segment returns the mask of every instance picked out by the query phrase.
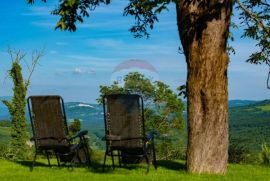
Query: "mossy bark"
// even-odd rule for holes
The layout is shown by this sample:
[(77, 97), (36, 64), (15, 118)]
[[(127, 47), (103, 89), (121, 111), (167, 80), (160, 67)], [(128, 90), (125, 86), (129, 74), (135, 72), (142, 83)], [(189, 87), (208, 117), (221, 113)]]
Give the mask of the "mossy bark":
[(232, 5), (232, 0), (213, 0), (209, 1), (197, 0), (183, 0), (178, 2), (177, 7), (177, 17), (179, 33), (186, 59), (188, 70), (187, 80), (188, 104), (188, 138), (187, 167), (188, 171), (198, 173), (225, 173), (227, 170), (228, 148), (228, 92), (227, 69), (229, 60), (227, 52), (227, 43)]

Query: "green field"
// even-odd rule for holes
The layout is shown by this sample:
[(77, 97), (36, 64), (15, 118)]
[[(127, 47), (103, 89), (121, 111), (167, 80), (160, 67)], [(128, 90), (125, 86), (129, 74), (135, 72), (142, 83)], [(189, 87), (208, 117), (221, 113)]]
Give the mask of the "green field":
[(259, 106), (257, 107), (263, 111), (270, 111), (270, 105), (264, 105), (263, 106)]
[(155, 170), (152, 167), (147, 175), (146, 172), (145, 165), (132, 166), (132, 169), (122, 168), (117, 168), (113, 171), (111, 168), (107, 168), (105, 172), (102, 172), (100, 166), (95, 165), (96, 168), (78, 168), (76, 167), (72, 170), (65, 167), (60, 168), (56, 166), (48, 167), (44, 161), (34, 168), (32, 172), (29, 169), (29, 162), (16, 163), (3, 160), (0, 160), (0, 180), (3, 181), (32, 181), (51, 181), (62, 180), (67, 181), (71, 180), (76, 181), (90, 180), (93, 181), (106, 180), (110, 181), (117, 180), (126, 180), (130, 181), (137, 180), (185, 180), (190, 181), (205, 180), (220, 180), (224, 181), (229, 180), (242, 181), (246, 180), (255, 181), (255, 180), (262, 181), (270, 180), (270, 168), (261, 166), (249, 165), (229, 165), (228, 172), (226, 175), (212, 175), (204, 174), (200, 175), (187, 173), (184, 168), (184, 163), (177, 161), (159, 161), (159, 166), (157, 170)]

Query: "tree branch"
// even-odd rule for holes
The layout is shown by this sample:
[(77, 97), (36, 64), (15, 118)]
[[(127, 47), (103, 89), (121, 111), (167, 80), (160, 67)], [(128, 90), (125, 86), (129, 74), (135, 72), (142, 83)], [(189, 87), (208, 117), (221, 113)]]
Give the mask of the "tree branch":
[(241, 9), (245, 12), (247, 16), (254, 20), (256, 23), (257, 21), (258, 26), (264, 30), (267, 34), (269, 37), (270, 35), (270, 31), (269, 27), (266, 26), (260, 18), (258, 18), (258, 16), (254, 13), (251, 11), (240, 2), (240, 0), (236, 0), (237, 3)]
[(38, 63), (38, 62), (43, 55), (44, 50), (40, 51), (41, 52), (36, 51), (32, 52), (32, 63), (30, 67), (27, 63), (27, 65), (29, 73), (29, 75), (27, 79), (25, 81), (25, 88), (27, 89), (30, 84), (30, 82), (31, 78), (36, 66)]

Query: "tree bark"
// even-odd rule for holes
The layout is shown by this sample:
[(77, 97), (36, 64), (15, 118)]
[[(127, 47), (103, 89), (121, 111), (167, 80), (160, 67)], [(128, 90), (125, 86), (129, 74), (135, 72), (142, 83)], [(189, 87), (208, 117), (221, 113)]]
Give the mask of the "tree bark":
[(232, 5), (232, 0), (179, 0), (176, 7), (177, 11), (177, 20), (179, 33), (186, 59), (188, 69), (187, 73), (188, 111), (188, 138), (187, 167), (188, 171), (198, 173), (216, 173), (221, 174), (226, 173), (227, 169), (228, 151), (228, 93), (227, 70), (229, 58), (227, 52), (227, 43)]

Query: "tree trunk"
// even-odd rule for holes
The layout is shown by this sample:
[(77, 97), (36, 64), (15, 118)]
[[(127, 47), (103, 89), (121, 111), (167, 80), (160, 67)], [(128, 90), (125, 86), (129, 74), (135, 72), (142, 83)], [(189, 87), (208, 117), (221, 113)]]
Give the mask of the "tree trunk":
[(188, 70), (187, 82), (188, 102), (188, 138), (187, 167), (188, 171), (198, 173), (226, 173), (227, 169), (228, 149), (228, 93), (227, 70), (229, 58), (227, 52), (227, 43), (232, 5), (232, 0), (180, 0), (177, 4), (177, 18), (179, 33), (183, 48), (186, 58)]

